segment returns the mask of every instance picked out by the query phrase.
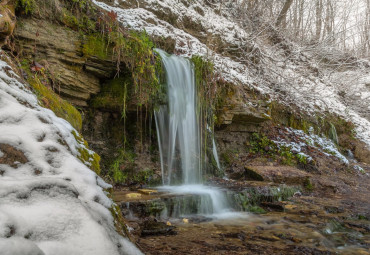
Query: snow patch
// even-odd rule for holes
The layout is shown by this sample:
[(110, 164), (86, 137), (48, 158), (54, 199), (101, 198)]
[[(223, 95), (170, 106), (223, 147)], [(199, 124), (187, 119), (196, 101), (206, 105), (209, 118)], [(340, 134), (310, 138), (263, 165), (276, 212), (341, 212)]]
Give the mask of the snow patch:
[(7, 144), (22, 152), (27, 159), (26, 163), (18, 162), (16, 169), (8, 165), (0, 165), (2, 173), (0, 179), (0, 254), (7, 254), (48, 254), (52, 255), (79, 254), (99, 255), (104, 254), (118, 255), (123, 254), (141, 254), (141, 252), (115, 231), (114, 220), (109, 210), (113, 203), (106, 195), (105, 189), (111, 187), (78, 159), (78, 149), (84, 146), (76, 140), (72, 132), (77, 132), (68, 122), (55, 116), (53, 112), (38, 105), (37, 97), (22, 83), (15, 79), (16, 75), (11, 71), (12, 78), (3, 69), (11, 69), (4, 61), (0, 61), (0, 144)]
[(279, 147), (285, 146), (283, 147), (289, 147), (292, 152), (306, 157), (309, 162), (313, 158), (301, 151), (309, 146), (317, 149), (321, 152), (327, 156), (333, 156), (339, 159), (343, 163), (347, 165), (350, 164), (348, 160), (345, 156), (340, 153), (335, 145), (330, 139), (323, 137), (317, 135), (313, 133), (307, 134), (301, 130), (297, 130), (292, 128), (286, 128), (285, 130), (289, 133), (294, 135), (298, 141), (287, 141), (281, 138), (272, 141)]
[(17, 238), (0, 239), (1, 254), (4, 255), (45, 255), (45, 253), (33, 242), (23, 238), (19, 238), (15, 237)]

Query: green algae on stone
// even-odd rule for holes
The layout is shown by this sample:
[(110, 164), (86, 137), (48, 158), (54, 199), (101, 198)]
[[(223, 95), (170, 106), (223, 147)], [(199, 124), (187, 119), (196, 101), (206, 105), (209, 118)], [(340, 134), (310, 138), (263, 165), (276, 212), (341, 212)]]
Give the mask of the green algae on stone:
[(126, 112), (128, 88), (130, 86), (131, 80), (126, 77), (119, 77), (121, 78), (116, 78), (108, 81), (103, 85), (100, 93), (92, 99), (90, 105), (95, 108), (118, 109), (122, 112), (122, 116), (124, 117)]
[(16, 0), (16, 6), (15, 4), (16, 10), (17, 11), (23, 11), (26, 15), (31, 14), (34, 12), (37, 6), (35, 0)]
[(27, 80), (35, 91), (35, 95), (36, 94), (41, 105), (51, 110), (59, 117), (64, 119), (70, 123), (76, 130), (81, 130), (82, 126), (82, 119), (81, 115), (77, 109), (65, 100), (60, 98), (52, 89), (48, 87), (43, 84), (38, 76), (35, 75)]
[(275, 142), (271, 140), (264, 134), (253, 133), (251, 138), (249, 142), (247, 142), (247, 149), (250, 153), (255, 154), (264, 155), (270, 158), (276, 159), (280, 160), (283, 165), (289, 165), (293, 166), (299, 164), (306, 165), (308, 162), (308, 158), (306, 155), (298, 153), (293, 153), (291, 146), (279, 145)]
[(83, 137), (75, 131), (73, 129), (72, 134), (78, 143), (79, 143), (80, 147), (77, 148), (79, 154), (77, 158), (88, 167), (94, 171), (97, 175), (99, 175), (101, 171), (100, 166), (100, 156), (96, 153), (90, 150), (89, 149), (87, 141), (83, 139)]
[(102, 35), (98, 34), (92, 34), (85, 37), (87, 38), (83, 41), (82, 49), (82, 53), (86, 56), (88, 57), (91, 56), (95, 56), (103, 60), (108, 58), (108, 46), (109, 46), (107, 41)]

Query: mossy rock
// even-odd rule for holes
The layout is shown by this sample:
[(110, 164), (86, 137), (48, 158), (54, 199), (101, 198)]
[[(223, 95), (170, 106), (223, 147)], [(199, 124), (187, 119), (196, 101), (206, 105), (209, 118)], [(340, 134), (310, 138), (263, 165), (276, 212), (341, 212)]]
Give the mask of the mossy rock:
[(131, 85), (132, 87), (132, 80), (128, 77), (120, 77), (122, 78), (117, 78), (110, 80), (103, 84), (102, 88), (100, 93), (91, 99), (90, 105), (95, 108), (101, 108), (111, 110), (117, 110), (121, 112), (125, 111), (125, 107), (127, 104), (129, 99), (127, 95), (128, 95), (128, 90)]
[(52, 89), (44, 85), (41, 81), (39, 77), (36, 75), (28, 79), (29, 83), (34, 90), (39, 100), (40, 104), (44, 107), (48, 108), (54, 112), (56, 116), (64, 119), (70, 123), (76, 130), (81, 131), (82, 125), (82, 118), (80, 112), (73, 106), (65, 100), (60, 98)]
[(100, 163), (101, 158), (98, 154), (90, 150), (89, 149), (87, 141), (83, 139), (83, 137), (75, 131), (72, 131), (72, 134), (81, 147), (77, 148), (78, 152), (79, 152), (78, 159), (88, 167), (94, 171), (99, 176), (101, 172)]

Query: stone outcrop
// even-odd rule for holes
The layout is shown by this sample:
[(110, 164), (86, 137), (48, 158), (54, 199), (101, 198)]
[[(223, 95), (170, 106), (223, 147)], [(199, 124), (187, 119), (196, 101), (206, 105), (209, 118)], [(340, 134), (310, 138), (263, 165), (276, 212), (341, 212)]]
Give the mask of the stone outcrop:
[(245, 174), (248, 179), (256, 180), (261, 181), (269, 181), (277, 183), (293, 184), (298, 185), (304, 185), (311, 176), (311, 174), (293, 167), (289, 166), (245, 166)]
[(0, 3), (0, 44), (3, 44), (7, 39), (10, 35), (12, 35), (16, 24), (16, 20), (14, 2), (13, 0), (5, 0)]
[(46, 20), (22, 19), (18, 28), (15, 33), (16, 40), (19, 47), (18, 51), (29, 59), (36, 61), (42, 65), (49, 71), (54, 82), (54, 90), (64, 98), (77, 106), (87, 106), (87, 102), (91, 97), (100, 91), (100, 80), (112, 78), (116, 73), (117, 67), (111, 56), (105, 60), (83, 55), (82, 50), (83, 42), (78, 32), (66, 28), (52, 23)]
[[(0, 143), (0, 164), (6, 164), (14, 168), (17, 168), (19, 164), (24, 164), (28, 162), (28, 160), (22, 151), (19, 150), (10, 145)], [(0, 174), (1, 176), (1, 172), (0, 170)]]

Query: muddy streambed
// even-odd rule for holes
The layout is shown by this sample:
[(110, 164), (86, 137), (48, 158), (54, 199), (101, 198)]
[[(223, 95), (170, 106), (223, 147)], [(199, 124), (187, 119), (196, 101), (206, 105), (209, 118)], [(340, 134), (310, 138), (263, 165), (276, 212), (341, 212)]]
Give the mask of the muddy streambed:
[(249, 183), (250, 188), (242, 191), (223, 191), (232, 209), (221, 214), (199, 213), (199, 205), (205, 202), (196, 195), (186, 194), (174, 194), (168, 191), (146, 190), (121, 190), (115, 192), (114, 198), (121, 208), (122, 212), (126, 219), (131, 238), (146, 254), (370, 254), (370, 222), (367, 215), (354, 210), (343, 196), (333, 196), (325, 198), (304, 195), (294, 187), (280, 186), (272, 186), (258, 182), (258, 186)]

